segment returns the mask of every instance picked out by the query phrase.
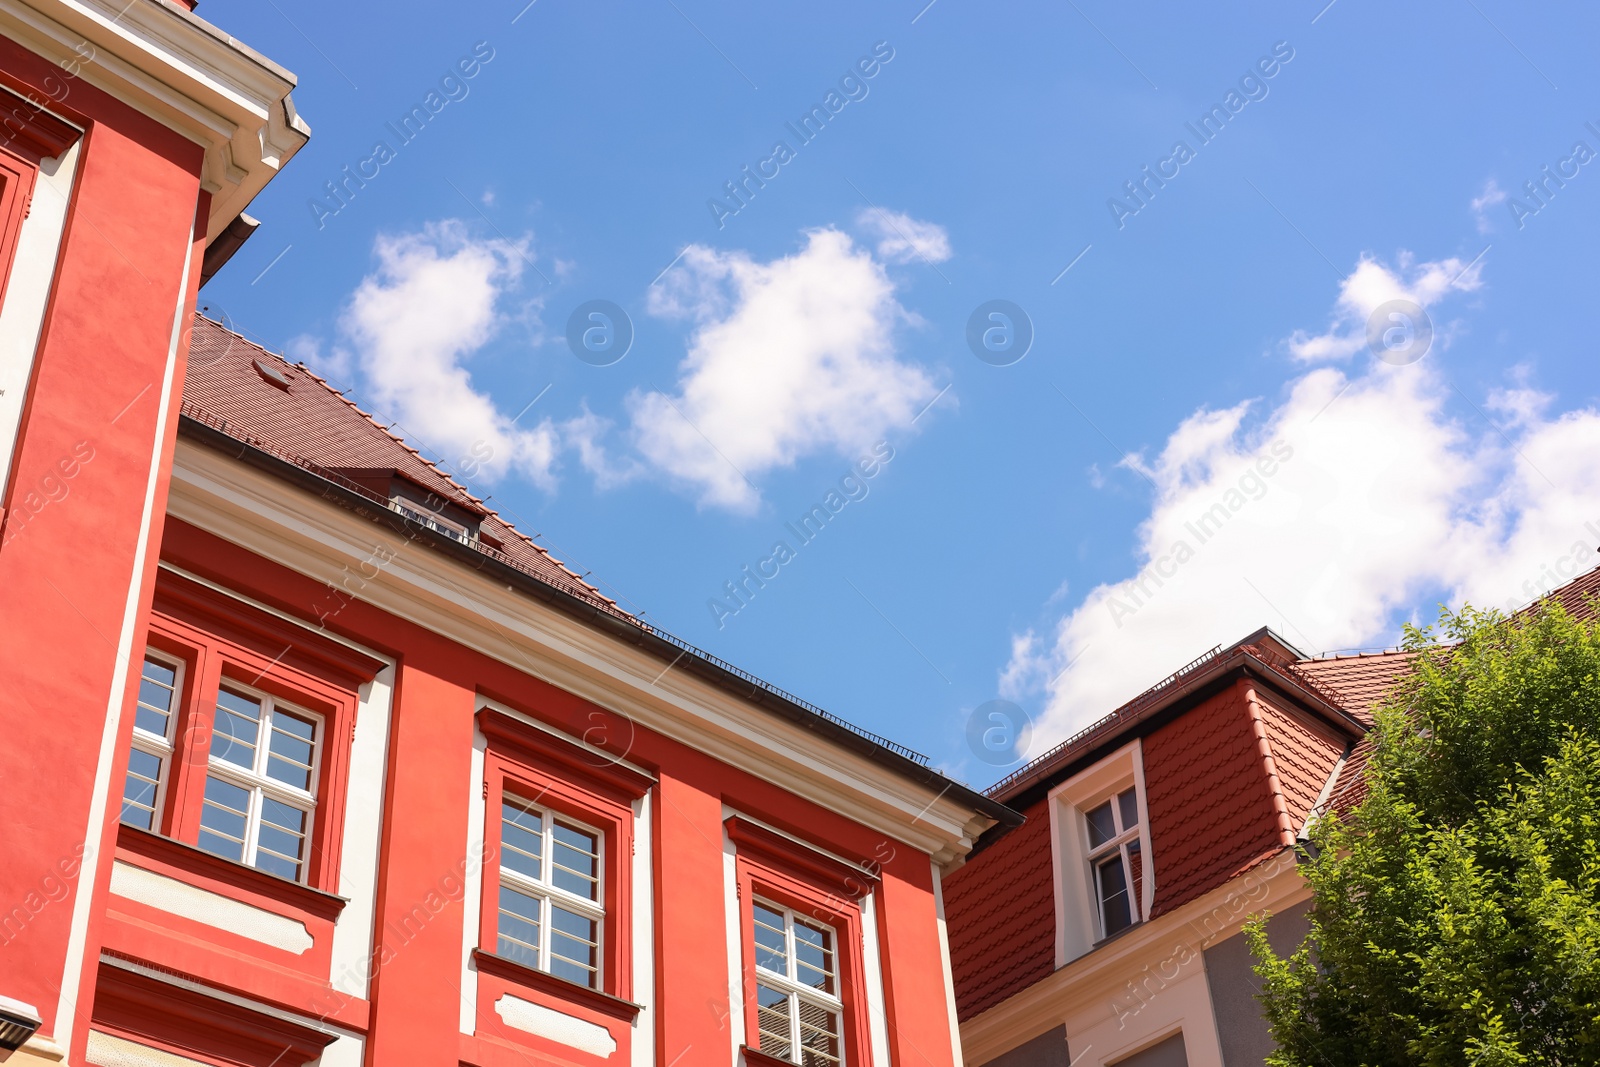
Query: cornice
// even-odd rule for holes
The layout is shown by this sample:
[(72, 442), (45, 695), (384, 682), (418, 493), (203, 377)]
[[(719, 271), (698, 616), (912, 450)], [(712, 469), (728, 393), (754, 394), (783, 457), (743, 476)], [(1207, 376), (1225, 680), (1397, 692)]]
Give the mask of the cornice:
[[(212, 194), (206, 242), (219, 235), (309, 138), (310, 128), (297, 116), (290, 94), (296, 83), (294, 75), (179, 6), (147, 0), (0, 0), (0, 32), (55, 63), (71, 63), (76, 76), (162, 123), (206, 149), (201, 186)], [(93, 59), (85, 59), (82, 46), (93, 48)]]
[[(399, 552), (361, 591), (362, 600), (758, 777), (779, 784), (807, 800), (926, 853), (942, 866), (958, 862), (993, 820), (960, 800), (885, 770), (867, 757), (840, 746), (819, 746), (817, 734), (757, 707), (683, 670), (663, 670), (656, 657), (469, 568), (452, 566), (430, 551)], [(311, 578), (338, 574), (345, 565), (368, 557), (376, 527), (347, 510), (304, 492), (285, 491), (282, 481), (213, 449), (180, 437), (176, 448), (168, 508), (170, 515)]]

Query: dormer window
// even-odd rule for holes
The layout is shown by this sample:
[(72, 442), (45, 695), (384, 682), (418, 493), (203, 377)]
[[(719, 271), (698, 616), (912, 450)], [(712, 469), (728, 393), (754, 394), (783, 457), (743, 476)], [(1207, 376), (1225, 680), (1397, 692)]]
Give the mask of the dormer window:
[(1089, 845), (1088, 858), (1091, 867), (1102, 937), (1109, 937), (1133, 925), (1139, 910), (1136, 893), (1142, 859), (1136, 790), (1130, 787), (1086, 812), (1084, 816)]
[(390, 507), (397, 512), (409, 519), (463, 543), (468, 544), (472, 543), (472, 538), (466, 529), (451, 523), (437, 513), (421, 511), (418, 506), (399, 497), (390, 499)]
[(382, 498), (390, 509), (409, 520), (466, 545), (478, 546), (480, 524), (488, 513), (469, 498), (447, 492), (438, 487), (430, 488), (411, 474), (394, 468), (370, 468), (332, 467), (334, 473), (359, 486), (369, 494)]

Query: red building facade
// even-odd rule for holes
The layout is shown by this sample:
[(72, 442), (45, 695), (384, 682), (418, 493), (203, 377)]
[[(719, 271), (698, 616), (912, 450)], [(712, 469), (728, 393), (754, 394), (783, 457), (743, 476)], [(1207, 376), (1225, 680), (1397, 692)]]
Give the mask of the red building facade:
[(4, 526), (0, 536), (0, 664), (9, 747), (0, 774), (0, 1013), (14, 1022), (12, 1063), (207, 1064), (930, 1065), (960, 1064), (940, 883), (985, 830), (1021, 820), (1005, 806), (941, 777), (913, 753), (850, 726), (661, 632), (623, 611), (314, 376), (193, 313), (198, 286), (254, 226), (242, 208), (308, 136), (290, 101), (293, 77), (169, 0), (0, 0), (0, 84), (13, 114), (0, 153), (0, 355), (4, 355)]

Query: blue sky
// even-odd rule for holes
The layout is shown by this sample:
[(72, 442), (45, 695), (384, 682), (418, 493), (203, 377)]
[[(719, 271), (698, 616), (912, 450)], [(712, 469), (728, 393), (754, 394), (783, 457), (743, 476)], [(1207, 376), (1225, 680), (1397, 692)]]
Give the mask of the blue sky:
[[(313, 139), (251, 209), (263, 227), (200, 300), (244, 332), (328, 374), (622, 602), (678, 635), (984, 784), (1007, 770), (1006, 756), (971, 748), (966, 724), (986, 701), (1011, 700), (1032, 720), (1031, 752), (1063, 738), (1205, 650), (1267, 624), (1308, 652), (1387, 645), (1440, 602), (1517, 603), (1600, 560), (1600, 484), (1592, 307), (1600, 183), (1600, 79), (1588, 50), (1600, 13), (1573, 3), (1527, 11), (1497, 0), (1385, 5), (1349, 0), (1152, 9), (1101, 2), (736, 5), (697, 0), (384, 5), (383, 12), (295, 0), (205, 0), (198, 13), (295, 71)], [(1031, 348), (981, 360), (967, 342), (975, 308), (1009, 300), (1031, 324)], [(631, 321), (632, 347), (578, 359), (566, 336), (573, 311), (603, 299)], [(834, 510), (808, 544), (787, 528), (816, 504)], [(741, 603), (725, 593), (747, 565), (770, 576)], [(396, 133), (403, 115), (436, 108), (409, 142)]]

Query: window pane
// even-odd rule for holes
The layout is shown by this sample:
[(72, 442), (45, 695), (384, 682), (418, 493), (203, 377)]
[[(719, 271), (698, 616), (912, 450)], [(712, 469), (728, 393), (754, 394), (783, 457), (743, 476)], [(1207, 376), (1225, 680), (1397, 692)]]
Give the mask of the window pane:
[(1138, 824), (1138, 815), (1137, 800), (1135, 790), (1131, 788), (1118, 795), (1119, 813), (1121, 817), (1121, 827), (1125, 832)]
[(1115, 837), (1116, 831), (1111, 802), (1107, 802), (1087, 813), (1087, 819), (1091, 848), (1096, 848)]
[(1132, 919), (1125, 871), (1120, 853), (1097, 865), (1097, 879), (1101, 902), (1101, 909), (1105, 936), (1109, 936), (1132, 925)]
[(160, 758), (137, 749), (132, 749), (130, 755), (126, 777), (120, 821), (142, 829), (153, 829), (155, 822), (155, 802), (163, 762)]
[(597, 941), (597, 925), (594, 920), (576, 914), (552, 904), (551, 913), (550, 970), (552, 974), (588, 986), (595, 986), (598, 964)]
[(797, 920), (794, 925), (796, 960), (797, 965), (795, 979), (801, 983), (830, 993), (834, 992), (834, 966), (831, 931)]
[(200, 847), (219, 855), (238, 861), (242, 861), (250, 795), (249, 791), (214, 777), (207, 778), (201, 816)]
[(756, 966), (787, 977), (789, 972), (783, 915), (773, 911), (758, 903), (753, 906)]
[(566, 825), (557, 821), (552, 829), (554, 841), (552, 879), (555, 886), (591, 900), (598, 900), (598, 842), (595, 835)]
[(530, 967), (539, 967), (538, 948), (540, 937), (540, 924), (541, 900), (502, 886), (499, 895), (497, 930), (498, 934), (496, 953)]
[(502, 802), (502, 866), (536, 880), (542, 879), (541, 861), (543, 840), (542, 831), (542, 817), (539, 813), (527, 810), (516, 802), (508, 800)]
[(258, 833), (256, 867), (293, 879), (298, 880), (301, 872), (301, 862), (304, 858), (304, 837), (306, 832), (307, 814), (299, 809), (264, 796), (262, 800), (261, 824)]
[(840, 1035), (838, 1016), (825, 1008), (808, 1002), (802, 998), (799, 1004), (799, 1013), (801, 1028), (802, 1064), (818, 1067), (828, 1067), (840, 1061)]
[(275, 707), (272, 720), (267, 771), (269, 777), (301, 790), (312, 792), (313, 741), (315, 734), (315, 725), (311, 720)]
[(758, 983), (757, 992), (759, 1051), (784, 1059), (792, 1059), (792, 1042), (789, 998), (785, 993)]
[(219, 691), (215, 724), (211, 746), (211, 756), (247, 768), (254, 768), (261, 710), (258, 701), (224, 689)]
[(135, 724), (137, 728), (163, 738), (168, 737), (168, 726), (174, 703), (175, 670), (155, 660), (145, 659), (140, 685)]

